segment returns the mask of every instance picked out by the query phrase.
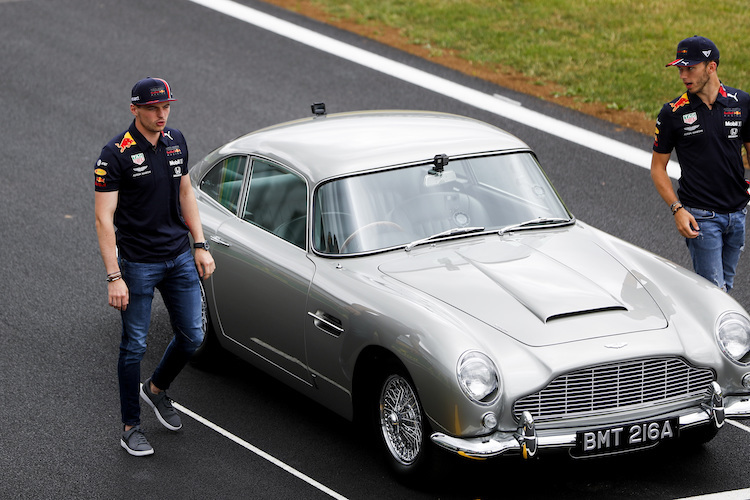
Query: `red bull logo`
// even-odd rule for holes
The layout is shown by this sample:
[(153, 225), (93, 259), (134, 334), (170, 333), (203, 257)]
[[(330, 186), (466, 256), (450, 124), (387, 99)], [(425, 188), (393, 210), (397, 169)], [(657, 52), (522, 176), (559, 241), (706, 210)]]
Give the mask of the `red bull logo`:
[(678, 109), (690, 103), (689, 98), (687, 93), (685, 93), (675, 102), (670, 104), (671, 107), (673, 112), (674, 112)]
[(119, 149), (120, 153), (122, 153), (131, 146), (136, 144), (135, 140), (132, 137), (128, 131), (125, 135), (120, 142), (115, 144)]

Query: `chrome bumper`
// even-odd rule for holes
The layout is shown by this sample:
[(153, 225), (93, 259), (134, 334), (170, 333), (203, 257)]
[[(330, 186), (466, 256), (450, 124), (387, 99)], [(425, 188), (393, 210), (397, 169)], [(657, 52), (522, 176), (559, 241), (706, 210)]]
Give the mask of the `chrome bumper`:
[[(431, 435), (432, 441), (440, 446), (463, 456), (476, 459), (485, 459), (513, 452), (518, 453), (524, 458), (532, 458), (539, 449), (572, 448), (576, 446), (577, 438), (576, 432), (583, 429), (536, 430), (533, 417), (529, 412), (524, 412), (517, 430), (513, 432), (497, 431), (490, 435), (472, 438), (459, 438), (436, 432)], [(679, 429), (712, 423), (717, 428), (722, 428), (726, 417), (750, 417), (750, 396), (730, 396), (724, 397), (718, 384), (714, 382), (710, 393), (701, 407), (681, 411), (676, 414), (662, 415), (658, 418), (666, 418), (679, 417)]]

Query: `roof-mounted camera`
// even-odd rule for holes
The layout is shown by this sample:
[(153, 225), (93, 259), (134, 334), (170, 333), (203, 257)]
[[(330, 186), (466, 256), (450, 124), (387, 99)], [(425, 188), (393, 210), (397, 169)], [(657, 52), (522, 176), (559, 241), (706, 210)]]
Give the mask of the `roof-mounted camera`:
[(438, 175), (442, 174), (446, 166), (449, 162), (449, 157), (445, 154), (437, 154), (433, 159), (433, 163), (434, 167), (427, 172), (433, 175)]
[(315, 117), (325, 116), (326, 114), (326, 108), (325, 103), (322, 102), (312, 103), (311, 108), (312, 112)]

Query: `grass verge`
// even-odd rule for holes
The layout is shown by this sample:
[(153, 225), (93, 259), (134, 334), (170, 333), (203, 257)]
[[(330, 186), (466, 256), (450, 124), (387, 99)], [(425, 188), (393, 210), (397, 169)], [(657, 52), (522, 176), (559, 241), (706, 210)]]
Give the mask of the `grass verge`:
[(750, 91), (750, 67), (747, 63), (746, 34), (750, 19), (750, 3), (746, 0), (698, 3), (681, 0), (271, 0), (265, 1), (363, 35), (477, 77), (588, 113), (647, 134), (652, 134), (654, 119), (662, 104), (685, 91), (674, 68), (663, 67), (674, 58), (677, 41), (694, 34), (706, 35), (717, 44), (721, 53), (720, 78), (728, 85)]

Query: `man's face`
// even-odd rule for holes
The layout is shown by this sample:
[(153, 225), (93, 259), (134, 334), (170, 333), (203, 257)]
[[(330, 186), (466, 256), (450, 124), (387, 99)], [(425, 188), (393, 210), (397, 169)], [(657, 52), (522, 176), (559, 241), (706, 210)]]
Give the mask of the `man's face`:
[(686, 87), (687, 91), (693, 94), (698, 94), (704, 89), (710, 78), (710, 70), (709, 65), (714, 63), (709, 63), (703, 62), (691, 67), (679, 67), (679, 75)]
[(158, 103), (140, 106), (131, 104), (131, 111), (135, 117), (137, 123), (144, 129), (149, 132), (156, 133), (163, 131), (166, 125), (170, 110), (170, 102)]

